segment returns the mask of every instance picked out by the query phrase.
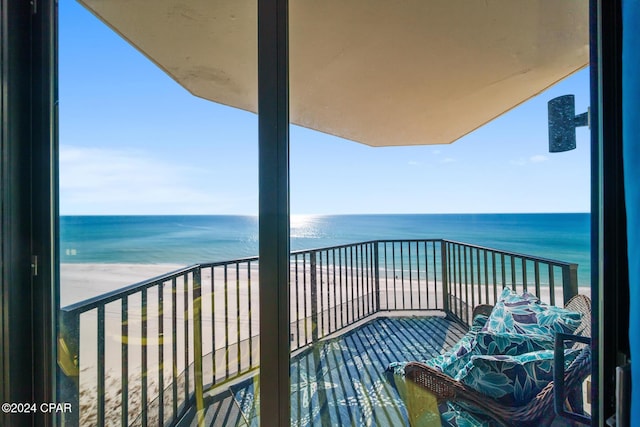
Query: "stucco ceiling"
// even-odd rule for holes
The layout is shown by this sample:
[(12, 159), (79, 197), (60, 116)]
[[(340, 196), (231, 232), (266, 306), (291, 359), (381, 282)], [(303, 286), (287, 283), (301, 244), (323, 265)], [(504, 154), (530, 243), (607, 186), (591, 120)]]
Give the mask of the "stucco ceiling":
[[(373, 146), (435, 144), (450, 143), (530, 98), (588, 64), (588, 1), (579, 0), (290, 0), (290, 115), (292, 123)], [(194, 95), (248, 111), (257, 112), (257, 1), (248, 0), (82, 0), (85, 6)]]

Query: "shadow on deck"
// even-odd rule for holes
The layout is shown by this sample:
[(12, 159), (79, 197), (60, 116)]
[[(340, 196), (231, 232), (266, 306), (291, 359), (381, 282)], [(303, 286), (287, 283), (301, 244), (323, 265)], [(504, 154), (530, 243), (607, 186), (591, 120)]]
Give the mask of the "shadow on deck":
[[(390, 362), (427, 359), (440, 354), (442, 350), (450, 347), (466, 332), (465, 327), (442, 316), (422, 317), (387, 317), (382, 314), (339, 336), (326, 339), (295, 354), (291, 360), (291, 426), (396, 426), (409, 425), (405, 403), (385, 369)], [(205, 398), (206, 409), (205, 422), (207, 426), (259, 426), (258, 376), (254, 375), (221, 391), (215, 390)], [(192, 418), (190, 425), (197, 426), (197, 420)]]

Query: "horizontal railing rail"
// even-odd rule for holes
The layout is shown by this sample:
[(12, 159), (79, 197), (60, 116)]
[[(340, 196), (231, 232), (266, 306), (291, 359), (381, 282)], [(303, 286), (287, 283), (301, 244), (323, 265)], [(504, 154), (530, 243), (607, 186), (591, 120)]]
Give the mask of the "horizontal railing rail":
[[(259, 368), (258, 333), (259, 306), (258, 257), (250, 257), (230, 261), (196, 264), (62, 308), (59, 345), (61, 397), (81, 410), (65, 415), (64, 421), (71, 425), (174, 425), (193, 405), (201, 409), (203, 393)], [(494, 303), (502, 287), (532, 292), (554, 305), (558, 297), (566, 300), (577, 292), (577, 265), (549, 259), (440, 239), (412, 239), (408, 240), (378, 240), (291, 252), (290, 266), (290, 315), (291, 351), (301, 349), (381, 312), (441, 310), (461, 322), (469, 323), (472, 306), (482, 303)]]

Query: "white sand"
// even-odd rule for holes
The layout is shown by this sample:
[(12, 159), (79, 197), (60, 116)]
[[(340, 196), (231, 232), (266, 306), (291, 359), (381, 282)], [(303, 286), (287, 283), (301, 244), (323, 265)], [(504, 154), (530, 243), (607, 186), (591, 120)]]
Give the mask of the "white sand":
[(62, 307), (124, 287), (184, 267), (177, 264), (101, 264), (97, 263), (75, 264), (63, 263), (60, 270), (61, 280), (61, 303)]

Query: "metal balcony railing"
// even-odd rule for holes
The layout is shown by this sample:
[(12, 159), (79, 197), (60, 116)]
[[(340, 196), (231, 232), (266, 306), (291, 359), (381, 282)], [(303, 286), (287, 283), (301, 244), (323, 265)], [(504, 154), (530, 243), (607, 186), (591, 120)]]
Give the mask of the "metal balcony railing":
[[(59, 348), (61, 401), (73, 403), (74, 411), (62, 420), (70, 425), (174, 425), (193, 405), (200, 406), (203, 393), (254, 370), (259, 367), (258, 326), (258, 258), (245, 258), (232, 261), (194, 265), (111, 292), (61, 309)], [(291, 351), (298, 350), (382, 311), (443, 311), (458, 321), (469, 323), (471, 308), (480, 303), (494, 303), (502, 287), (507, 286), (519, 291), (528, 290), (552, 305), (560, 298), (566, 301), (578, 292), (576, 264), (439, 239), (373, 241), (295, 252), (291, 254), (290, 271)]]

